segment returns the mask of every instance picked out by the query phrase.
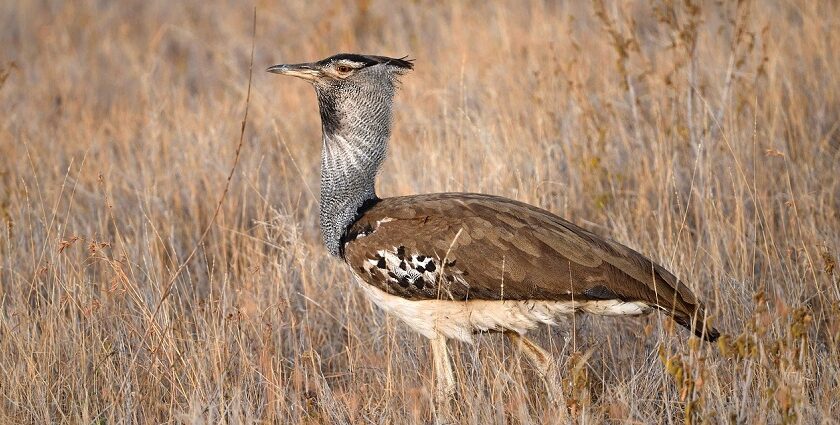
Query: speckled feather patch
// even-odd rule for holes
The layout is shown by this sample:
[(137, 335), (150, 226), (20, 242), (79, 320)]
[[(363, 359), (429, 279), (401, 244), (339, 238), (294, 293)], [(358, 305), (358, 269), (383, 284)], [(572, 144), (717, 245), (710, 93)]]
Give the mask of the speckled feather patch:
[(455, 268), (456, 261), (447, 261), (448, 268), (444, 268), (445, 272), (441, 274), (441, 260), (436, 257), (409, 251), (405, 246), (398, 246), (387, 250), (381, 249), (376, 251), (372, 258), (368, 258), (360, 270), (374, 279), (381, 280), (395, 292), (418, 295), (422, 294), (430, 298), (447, 299), (451, 296), (449, 289), (451, 285), (458, 285), (465, 288), (469, 287), (463, 272)]
[(407, 253), (404, 245), (388, 250), (378, 250), (373, 258), (368, 259), (366, 269), (370, 274), (377, 273), (382, 274), (389, 284), (396, 285), (406, 288), (412, 286), (418, 290), (432, 289), (438, 277), (438, 266), (432, 257), (414, 253)]

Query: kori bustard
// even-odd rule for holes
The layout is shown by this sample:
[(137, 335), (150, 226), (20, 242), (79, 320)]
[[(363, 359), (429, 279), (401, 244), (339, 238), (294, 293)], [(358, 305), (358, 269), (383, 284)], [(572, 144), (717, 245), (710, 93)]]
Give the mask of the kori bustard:
[(658, 308), (708, 342), (717, 339), (720, 332), (705, 324), (706, 310), (686, 285), (666, 269), (624, 245), (600, 237), (543, 209), (503, 197), (472, 193), (442, 193), (384, 198), (377, 197), (374, 180), (385, 158), (392, 125), (392, 105), (399, 77), (413, 69), (413, 63), (404, 59), (356, 54), (339, 54), (316, 62), (270, 66), (266, 71), (301, 78), (315, 86), (322, 126), (320, 225), (327, 251), (349, 265), (365, 293), (373, 302), (430, 340), (439, 398), (451, 396), (456, 386), (446, 344), (448, 338), (472, 343), (475, 332), (502, 331), (517, 344), (547, 382), (549, 393), (560, 396), (551, 375), (554, 364), (549, 354), (524, 335), (541, 323), (552, 324), (559, 315), (583, 312), (605, 315), (638, 315)]

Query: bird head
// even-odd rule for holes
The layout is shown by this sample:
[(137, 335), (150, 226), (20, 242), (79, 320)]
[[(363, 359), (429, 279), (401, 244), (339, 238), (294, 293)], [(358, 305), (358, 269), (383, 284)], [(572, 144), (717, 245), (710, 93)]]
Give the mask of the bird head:
[(351, 54), (344, 53), (332, 56), (316, 62), (292, 64), (280, 64), (269, 67), (267, 71), (273, 73), (297, 77), (308, 81), (314, 85), (317, 90), (334, 90), (350, 88), (356, 86), (386, 82), (395, 83), (398, 76), (402, 75), (413, 68), (413, 62), (404, 58), (393, 58), (382, 56)]
[(386, 128), (380, 129), (386, 137), (390, 129), (391, 105), (399, 77), (413, 68), (413, 63), (403, 58), (342, 53), (315, 62), (292, 64), (281, 64), (268, 67), (268, 72), (301, 78), (311, 83), (315, 88), (319, 103), (323, 128), (326, 135), (349, 131), (360, 130), (358, 123), (379, 123)]

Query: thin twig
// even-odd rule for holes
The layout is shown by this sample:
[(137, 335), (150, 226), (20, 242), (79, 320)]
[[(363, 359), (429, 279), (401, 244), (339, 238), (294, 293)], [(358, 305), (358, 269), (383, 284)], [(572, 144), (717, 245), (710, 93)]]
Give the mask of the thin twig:
[[(183, 261), (170, 278), (149, 320), (150, 322), (154, 321), (162, 306), (166, 299), (171, 295), (172, 289), (177, 278), (195, 255), (212, 228), (229, 191), (231, 181), (239, 162), (241, 150), (244, 142), (244, 136), (249, 110), (252, 81), (256, 31), (256, 8), (254, 8), (253, 15), (252, 40), (249, 68), (249, 74), (244, 115), (241, 124), (239, 139), (235, 154), (234, 161), (226, 180), (224, 189), (217, 204), (213, 214), (187, 258)], [(151, 325), (146, 327), (144, 334), (138, 349), (133, 356), (128, 369), (121, 384), (119, 393), (122, 394), (125, 385), (135, 365), (140, 352), (150, 334)]]

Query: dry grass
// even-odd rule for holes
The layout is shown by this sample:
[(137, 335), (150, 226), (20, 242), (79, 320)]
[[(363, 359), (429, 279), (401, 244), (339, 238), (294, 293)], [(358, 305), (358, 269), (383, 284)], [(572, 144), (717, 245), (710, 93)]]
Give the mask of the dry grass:
[[(232, 164), (244, 108), (251, 40), (251, 7), (232, 2), (3, 1), (0, 6), (0, 369), (0, 422), (47, 423), (427, 423), (434, 418), (430, 392), (432, 377), (427, 343), (370, 305), (350, 283), (348, 271), (321, 248), (316, 223), (320, 128), (314, 94), (306, 84), (260, 72), (272, 63), (317, 59), (342, 50), (414, 56), (418, 69), (403, 79), (390, 158), (379, 184), (382, 196), (437, 191), (482, 191), (538, 204), (647, 253), (688, 281), (711, 304), (715, 323), (728, 335), (719, 346), (699, 343), (657, 316), (630, 319), (580, 318), (574, 344), (564, 344), (569, 327), (541, 331), (537, 336), (563, 363), (569, 409), (577, 422), (829, 423), (840, 418), (840, 59), (840, 4), (826, 1), (694, 2), (647, 1), (596, 4), (455, 3), (319, 2), (259, 2), (253, 92), (241, 160), (217, 220), (152, 321), (152, 313), (167, 284), (208, 225)], [(453, 345), (459, 381), (456, 420), (465, 423), (551, 423), (561, 407), (550, 405), (531, 369), (499, 335), (486, 335), (474, 346)]]

